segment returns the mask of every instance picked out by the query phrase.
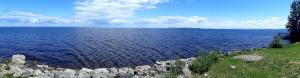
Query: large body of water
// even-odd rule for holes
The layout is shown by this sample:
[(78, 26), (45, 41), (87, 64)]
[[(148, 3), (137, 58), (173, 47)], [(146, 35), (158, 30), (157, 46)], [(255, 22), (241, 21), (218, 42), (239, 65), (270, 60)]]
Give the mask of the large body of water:
[(21, 54), (25, 55), (27, 60), (34, 61), (52, 66), (59, 67), (77, 68), (84, 67), (90, 68), (107, 67), (117, 67), (141, 65), (154, 63), (155, 61), (173, 59), (179, 56), (180, 57), (185, 58), (194, 56), (198, 54), (197, 50), (211, 50), (211, 49), (227, 51), (234, 50), (238, 50), (250, 48), (267, 47), (276, 33), (286, 32), (286, 30), (230, 30), (194, 29), (177, 29), (173, 28), (167, 29), (128, 29), (122, 28), (118, 29), (102, 28), (50, 28), (52, 27), (44, 28), (18, 28), (8, 27), (6, 28), (0, 28), (0, 57), (2, 60), (10, 58), (13, 54)]

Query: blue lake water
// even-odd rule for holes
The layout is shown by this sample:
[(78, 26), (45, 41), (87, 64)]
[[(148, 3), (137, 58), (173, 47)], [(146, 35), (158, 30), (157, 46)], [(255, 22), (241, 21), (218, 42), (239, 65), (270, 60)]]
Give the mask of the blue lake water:
[(54, 28), (56, 27), (33, 28), (21, 28), (7, 27), (5, 28), (0, 28), (0, 57), (2, 60), (10, 58), (13, 54), (21, 54), (25, 55), (27, 60), (32, 61), (36, 61), (42, 64), (58, 67), (78, 68), (85, 67), (89, 68), (108, 67), (119, 67), (141, 65), (154, 63), (155, 61), (173, 59), (179, 56), (180, 57), (185, 58), (194, 56), (198, 54), (197, 50), (211, 50), (211, 49), (224, 51), (239, 50), (251, 48), (267, 47), (276, 33), (286, 32), (286, 30), (252, 30), (214, 29), (179, 29), (175, 28), (163, 29), (140, 29), (121, 28), (117, 29), (107, 28), (74, 28), (62, 27)]

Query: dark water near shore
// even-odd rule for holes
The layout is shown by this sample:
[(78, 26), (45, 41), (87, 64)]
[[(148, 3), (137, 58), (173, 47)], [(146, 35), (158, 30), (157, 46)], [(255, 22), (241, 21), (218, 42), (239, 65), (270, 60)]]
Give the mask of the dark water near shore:
[(286, 32), (286, 30), (221, 30), (199, 29), (127, 29), (91, 28), (50, 28), (52, 27), (44, 28), (17, 28), (9, 27), (7, 28), (0, 28), (0, 58), (7, 59), (16, 54), (21, 54), (25, 55), (27, 60), (33, 60), (43, 64), (59, 67), (77, 68), (84, 67), (90, 68), (107, 67), (118, 67), (139, 65), (146, 64), (150, 64), (157, 60), (162, 60), (173, 59), (178, 56), (185, 58), (193, 56), (197, 54), (197, 50), (207, 50), (214, 49), (226, 51), (234, 50), (238, 50), (250, 48), (266, 47), (271, 41), (274, 36), (278, 33)]

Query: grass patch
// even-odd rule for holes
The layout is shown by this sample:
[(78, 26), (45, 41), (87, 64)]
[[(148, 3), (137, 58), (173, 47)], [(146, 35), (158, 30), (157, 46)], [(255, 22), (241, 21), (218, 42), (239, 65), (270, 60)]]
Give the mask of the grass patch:
[[(276, 78), (280, 77), (293, 78), (299, 78), (300, 76), (300, 44), (292, 44), (279, 49), (277, 48), (263, 49), (250, 51), (245, 53), (246, 54), (260, 55), (264, 57), (264, 59), (260, 61), (254, 62), (246, 62), (239, 60), (233, 59), (233, 55), (224, 58), (224, 60), (217, 63), (211, 66), (210, 70), (208, 72), (212, 77), (221, 78)], [(233, 69), (229, 66), (233, 65), (237, 67)], [(244, 54), (242, 53), (237, 53), (240, 54)], [(236, 55), (238, 54), (233, 54)]]

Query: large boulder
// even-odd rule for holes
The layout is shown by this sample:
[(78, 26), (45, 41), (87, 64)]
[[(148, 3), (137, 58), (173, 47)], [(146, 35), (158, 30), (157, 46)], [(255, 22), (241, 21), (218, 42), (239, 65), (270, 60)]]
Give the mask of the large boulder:
[(37, 68), (39, 69), (46, 70), (51, 68), (47, 65), (37, 65)]
[(94, 72), (92, 69), (82, 68), (79, 72), (79, 76), (78, 74), (79, 78), (91, 78), (93, 76)]
[(44, 71), (46, 72), (39, 75), (32, 77), (28, 77), (31, 78), (52, 78), (57, 77), (55, 73), (55, 72)]
[(144, 66), (139, 66), (135, 67), (136, 70), (141, 71), (146, 71), (150, 69), (152, 67), (148, 65), (142, 65)]
[(76, 73), (76, 71), (71, 69), (65, 69), (64, 72), (64, 76), (66, 76), (62, 78), (74, 78)]
[(18, 76), (29, 76), (33, 75), (34, 71), (33, 69), (22, 69), (17, 66), (10, 66), (10, 70), (8, 70), (9, 72), (13, 74), (13, 76), (17, 77)]
[(58, 71), (56, 70), (49, 73), (54, 73), (54, 76), (51, 76), (51, 74), (47, 75), (50, 77), (59, 78), (77, 78), (76, 73), (76, 71), (71, 69), (66, 69), (62, 71)]
[(37, 76), (42, 74), (44, 73), (40, 70), (38, 69), (34, 71), (34, 75)]
[(109, 68), (110, 73), (117, 74), (119, 73), (117, 68)]
[(188, 65), (187, 63), (183, 69), (183, 73), (185, 77), (186, 78), (190, 78), (191, 77), (191, 73), (193, 73), (189, 70)]
[(57, 78), (71, 78), (66, 76), (68, 76), (68, 75), (64, 73), (66, 72), (63, 71), (52, 71), (53, 75), (54, 76), (49, 75), (50, 77)]
[(239, 56), (235, 56), (234, 59), (237, 59), (242, 60), (246, 62), (259, 61), (263, 59), (263, 56), (255, 55), (237, 55)]
[(25, 60), (25, 56), (24, 55), (16, 54), (18, 55), (13, 55), (11, 61), (12, 65), (21, 67), (24, 66), (26, 61)]
[(112, 78), (114, 75), (108, 72), (110, 71), (106, 68), (97, 68), (99, 69), (95, 69), (94, 72), (93, 78)]
[(106, 68), (100, 68), (93, 70), (98, 73), (109, 73), (109, 70)]

